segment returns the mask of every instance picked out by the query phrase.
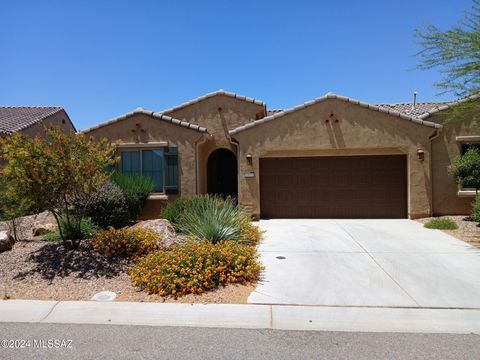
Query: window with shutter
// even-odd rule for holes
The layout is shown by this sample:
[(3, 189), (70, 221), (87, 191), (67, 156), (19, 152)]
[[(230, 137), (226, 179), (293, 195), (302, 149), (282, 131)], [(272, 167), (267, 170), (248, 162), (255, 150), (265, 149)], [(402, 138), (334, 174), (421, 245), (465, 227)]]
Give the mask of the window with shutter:
[(176, 147), (169, 147), (165, 148), (138, 150), (134, 151), (124, 150), (120, 153), (121, 158), (120, 169), (121, 173), (129, 175), (139, 175), (146, 176), (152, 179), (155, 186), (154, 191), (158, 193), (173, 194), (178, 194), (179, 190), (178, 182), (178, 152)]

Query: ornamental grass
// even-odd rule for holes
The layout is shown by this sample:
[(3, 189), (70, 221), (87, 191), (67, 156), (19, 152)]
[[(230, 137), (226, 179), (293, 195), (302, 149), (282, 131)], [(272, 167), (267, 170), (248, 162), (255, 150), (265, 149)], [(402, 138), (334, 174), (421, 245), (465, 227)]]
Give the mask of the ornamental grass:
[(234, 200), (230, 198), (225, 199), (215, 196), (202, 195), (200, 196), (181, 198), (166, 206), (162, 212), (162, 216), (171, 222), (177, 232), (184, 234), (196, 240), (207, 239), (214, 243), (226, 240), (242, 242), (242, 243), (255, 244), (261, 240), (263, 234), (261, 230), (251, 223), (251, 217), (238, 207)]

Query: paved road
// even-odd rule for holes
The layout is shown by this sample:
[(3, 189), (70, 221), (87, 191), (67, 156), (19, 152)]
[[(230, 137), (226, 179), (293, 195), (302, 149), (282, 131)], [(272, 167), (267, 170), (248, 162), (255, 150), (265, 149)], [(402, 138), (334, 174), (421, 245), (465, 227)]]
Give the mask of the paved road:
[(270, 304), (290, 304), (336, 306), (426, 307), (441, 308), (480, 308), (480, 250), (437, 230), (426, 229), (418, 222), (403, 219), (383, 220), (276, 219), (259, 221), (260, 228), (266, 230), (265, 239), (259, 247), (262, 261), (266, 267), (263, 279), (248, 299), (249, 303)]
[(63, 339), (71, 339), (73, 348), (68, 349), (0, 349), (0, 359), (9, 359), (120, 359), (266, 359), (397, 359), (480, 359), (480, 335), (419, 334), (365, 333), (330, 332), (316, 332), (196, 328), (95, 325), (0, 323), (0, 337), (6, 339), (28, 339), (32, 340)]

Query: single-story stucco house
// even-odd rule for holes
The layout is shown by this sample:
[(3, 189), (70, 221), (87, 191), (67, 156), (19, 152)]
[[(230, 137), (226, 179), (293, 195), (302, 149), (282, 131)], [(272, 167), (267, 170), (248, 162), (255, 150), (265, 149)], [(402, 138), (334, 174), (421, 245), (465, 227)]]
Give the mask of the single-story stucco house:
[(312, 218), (412, 218), (448, 214), (469, 214), (475, 191), (459, 188), (448, 174), (447, 169), (452, 160), (470, 147), (480, 143), (480, 127), (473, 122), (466, 121), (444, 126), (445, 110), (454, 103), (438, 103), (370, 104), (331, 93), (289, 109), (281, 110), (268, 110), (266, 104), (259, 100), (220, 90), (157, 113), (140, 108), (83, 132), (96, 138), (105, 138), (121, 142), (119, 172), (148, 175), (154, 179), (156, 188), (149, 201), (145, 217), (158, 216), (160, 207), (178, 196), (188, 196), (198, 194), (221, 194), (238, 198), (238, 203), (257, 218)]

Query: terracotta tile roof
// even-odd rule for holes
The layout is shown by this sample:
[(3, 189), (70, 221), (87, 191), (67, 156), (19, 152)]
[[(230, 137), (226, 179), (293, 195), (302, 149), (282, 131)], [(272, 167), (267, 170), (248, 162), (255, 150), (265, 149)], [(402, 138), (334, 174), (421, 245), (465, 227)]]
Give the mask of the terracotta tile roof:
[(154, 118), (163, 121), (171, 123), (178, 126), (196, 131), (202, 133), (208, 133), (207, 129), (198, 125), (184, 121), (162, 114), (163, 113), (149, 111), (142, 108), (138, 108), (132, 112), (127, 113), (103, 123), (93, 127), (87, 129), (82, 131), (82, 133), (87, 133), (94, 130), (117, 122), (128, 118), (134, 115), (139, 114), (143, 114)]
[(346, 97), (334, 94), (335, 93), (327, 93), (326, 95), (304, 103), (297, 106), (274, 113), (263, 118), (246, 124), (229, 131), (230, 136), (245, 130), (282, 117), (292, 112), (294, 112), (324, 101), (328, 99), (336, 99), (358, 105), (362, 107), (399, 117), (404, 120), (410, 121), (417, 124), (434, 128), (442, 128), (442, 125), (429, 121), (425, 121), (414, 115), (408, 115), (400, 111), (381, 106), (370, 104)]
[(448, 103), (442, 102), (426, 102), (422, 103), (416, 103), (415, 106), (411, 103), (405, 103), (383, 104), (376, 104), (377, 106), (397, 111), (406, 115), (410, 115), (412, 116), (419, 117), (432, 111), (441, 106), (448, 105)]
[(7, 134), (11, 134), (15, 132), (20, 131), (62, 110), (62, 107), (50, 106), (0, 106), (0, 133)]
[(221, 89), (214, 92), (205, 94), (205, 95), (199, 97), (174, 107), (163, 110), (161, 113), (168, 113), (185, 107), (199, 102), (211, 97), (219, 95), (223, 95), (248, 102), (256, 104), (261, 106), (265, 106), (264, 102), (257, 99), (252, 98), (236, 94), (236, 93), (224, 91), (225, 90)]
[(390, 109), (409, 115), (418, 117), (420, 119), (424, 119), (428, 117), (437, 112), (442, 111), (447, 109), (451, 106), (457, 104), (470, 100), (480, 98), (480, 94), (476, 94), (469, 96), (454, 101), (448, 102), (428, 102), (416, 103), (414, 107), (412, 103), (383, 104), (376, 104), (377, 106), (386, 108)]

